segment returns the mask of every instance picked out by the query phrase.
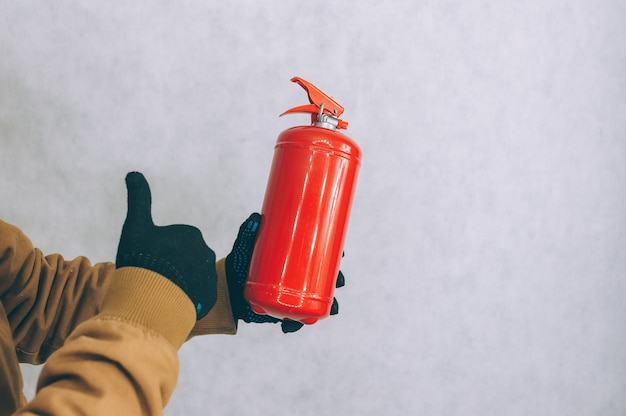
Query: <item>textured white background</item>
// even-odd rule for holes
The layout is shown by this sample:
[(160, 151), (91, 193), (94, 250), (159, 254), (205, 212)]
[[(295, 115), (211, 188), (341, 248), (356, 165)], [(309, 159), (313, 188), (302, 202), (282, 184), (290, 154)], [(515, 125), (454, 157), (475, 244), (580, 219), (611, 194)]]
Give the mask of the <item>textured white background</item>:
[[(143, 170), (152, 186), (155, 222), (196, 224), (219, 257), (227, 255), (241, 222), (261, 205), (276, 135), (284, 128), (306, 122), (307, 116), (276, 117), (287, 108), (307, 102), (304, 92), (288, 80), (296, 74), (314, 83), (344, 105), (349, 134), (361, 145), (364, 155), (342, 266), (348, 285), (337, 293), (341, 314), (285, 337), (275, 325), (241, 325), (239, 335), (197, 338), (182, 347), (179, 384), (166, 415), (625, 415), (626, 403), (626, 7), (623, 1), (542, 0), (520, 1), (363, 1), (324, 2), (238, 1), (36, 2), (0, 1), (0, 218), (20, 226), (44, 252), (88, 256), (93, 262), (113, 260), (125, 212), (124, 174), (130, 170)], [(31, 397), (38, 369), (25, 366), (27, 389)]]

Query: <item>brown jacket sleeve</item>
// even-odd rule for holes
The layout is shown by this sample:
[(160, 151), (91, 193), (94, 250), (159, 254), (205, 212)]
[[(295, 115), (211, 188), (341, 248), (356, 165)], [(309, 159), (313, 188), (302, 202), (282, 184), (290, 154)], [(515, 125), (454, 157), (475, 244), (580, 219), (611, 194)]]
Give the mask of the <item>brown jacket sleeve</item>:
[(52, 352), (61, 346), (66, 338), (78, 324), (95, 315), (99, 310), (104, 292), (115, 267), (113, 263), (100, 263), (92, 266), (88, 259), (80, 257), (67, 262), (61, 255), (44, 256), (18, 228), (0, 220), (0, 298), (10, 324), (16, 349), (20, 362), (35, 364), (43, 363)]
[[(0, 298), (10, 323), (20, 363), (42, 364), (52, 352), (61, 346), (66, 338), (77, 325), (98, 313), (102, 302), (102, 297), (110, 280), (109, 276), (115, 271), (115, 265), (109, 262), (92, 265), (87, 258), (81, 257), (68, 261), (58, 254), (44, 256), (18, 228), (0, 220)], [(195, 324), (190, 336), (213, 334), (236, 334), (236, 323), (232, 314), (224, 265), (224, 258), (216, 264), (218, 275), (218, 298), (215, 306), (207, 316)]]
[(195, 322), (195, 309), (193, 303), (179, 287), (166, 278), (149, 270), (132, 267), (123, 267), (113, 274), (99, 314), (79, 325), (67, 339), (63, 347), (50, 356), (43, 368), (37, 387), (37, 394), (33, 400), (15, 414), (18, 415), (70, 415), (74, 414), (105, 415), (160, 415), (172, 394), (177, 381), (178, 371), (177, 351), (184, 342)]
[[(0, 415), (9, 401), (20, 404), (22, 385), (16, 358), (23, 362), (36, 364), (48, 361), (40, 380), (37, 398), (27, 409), (36, 413), (44, 410), (49, 403), (45, 397), (64, 397), (62, 393), (67, 387), (79, 396), (93, 387), (98, 394), (105, 392), (115, 397), (120, 386), (126, 386), (130, 381), (120, 380), (120, 374), (104, 379), (98, 378), (108, 370), (95, 370), (113, 363), (128, 366), (122, 378), (136, 377), (136, 370), (146, 378), (145, 384), (130, 383), (141, 391), (125, 388), (119, 393), (130, 394), (130, 401), (139, 399), (141, 408), (152, 407), (160, 409), (171, 393), (176, 379), (177, 365), (175, 353), (179, 340), (171, 341), (172, 334), (181, 327), (178, 321), (174, 322), (175, 330), (163, 324), (169, 322), (165, 317), (145, 322), (145, 317), (137, 317), (131, 306), (137, 303), (137, 298), (129, 303), (124, 291), (128, 288), (123, 277), (128, 273), (116, 272), (114, 263), (99, 263), (93, 266), (84, 256), (67, 262), (61, 255), (44, 256), (18, 228), (0, 220), (0, 330), (0, 340), (4, 361), (0, 361), (5, 371), (0, 371)], [(216, 305), (206, 317), (196, 323), (191, 332), (185, 330), (184, 337), (207, 334), (235, 334), (236, 326), (231, 310), (223, 259), (216, 264), (218, 275), (218, 299)], [(154, 368), (155, 374), (140, 372), (139, 363), (146, 368)], [(165, 287), (163, 291), (169, 301), (171, 288)], [(148, 344), (154, 353), (144, 356)], [(72, 385), (72, 380), (82, 380), (83, 384)], [(107, 302), (103, 302), (105, 292), (109, 293)], [(14, 344), (17, 357), (12, 354)], [(118, 282), (114, 287), (110, 287), (112, 282)]]

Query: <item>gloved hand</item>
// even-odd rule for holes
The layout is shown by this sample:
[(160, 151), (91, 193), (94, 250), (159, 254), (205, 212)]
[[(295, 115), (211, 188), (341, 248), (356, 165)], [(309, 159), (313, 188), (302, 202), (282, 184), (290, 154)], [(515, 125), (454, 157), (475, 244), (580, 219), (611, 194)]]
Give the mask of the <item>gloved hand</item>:
[[(253, 312), (248, 302), (244, 299), (243, 294), (252, 255), (261, 219), (261, 215), (257, 213), (253, 213), (240, 227), (239, 232), (230, 254), (226, 257), (225, 264), (227, 281), (230, 294), (230, 299), (233, 311), (233, 315), (235, 319), (241, 319), (246, 322), (261, 323), (276, 323), (280, 322), (283, 333), (295, 332), (304, 326), (301, 322), (287, 320), (282, 320), (266, 315), (260, 315)], [(338, 301), (334, 297), (330, 315), (338, 314), (339, 308)], [(336, 287), (338, 288), (344, 286), (345, 280), (341, 270), (338, 276)]]
[(215, 267), (215, 254), (206, 244), (199, 229), (189, 225), (154, 226), (151, 214), (151, 195), (149, 186), (144, 176), (138, 172), (131, 172), (125, 177), (128, 193), (128, 209), (119, 244), (116, 259), (116, 268), (132, 266), (151, 270), (169, 279), (184, 291), (194, 304), (197, 319), (204, 317), (215, 304), (217, 295), (217, 275)]

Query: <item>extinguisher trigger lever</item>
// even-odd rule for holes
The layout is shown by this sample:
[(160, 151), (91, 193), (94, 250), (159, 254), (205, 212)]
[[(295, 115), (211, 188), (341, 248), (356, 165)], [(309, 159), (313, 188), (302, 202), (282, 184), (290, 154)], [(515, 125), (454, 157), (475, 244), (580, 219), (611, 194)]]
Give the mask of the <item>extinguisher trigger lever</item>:
[(302, 87), (307, 93), (310, 104), (295, 107), (283, 112), (280, 116), (290, 113), (304, 112), (312, 114), (312, 124), (316, 126), (327, 128), (332, 130), (339, 129), (347, 129), (348, 123), (338, 118), (343, 113), (344, 108), (314, 85), (303, 79), (298, 77), (294, 77), (290, 80), (296, 83)]

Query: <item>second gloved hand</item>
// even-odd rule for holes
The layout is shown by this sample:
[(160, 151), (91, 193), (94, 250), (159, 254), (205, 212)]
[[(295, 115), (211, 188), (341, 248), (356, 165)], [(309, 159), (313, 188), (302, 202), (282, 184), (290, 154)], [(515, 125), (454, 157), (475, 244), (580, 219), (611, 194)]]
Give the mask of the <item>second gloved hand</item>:
[[(254, 313), (249, 303), (244, 299), (243, 295), (245, 284), (248, 274), (251, 259), (261, 219), (261, 215), (257, 213), (253, 213), (241, 226), (232, 250), (230, 254), (226, 257), (225, 264), (228, 285), (233, 313), (234, 319), (241, 319), (246, 322), (251, 323), (281, 323), (281, 328), (284, 333), (296, 332), (304, 325), (300, 322), (288, 320), (281, 320), (268, 315), (261, 315)], [(330, 315), (338, 314), (339, 306), (336, 299), (334, 297)], [(346, 283), (343, 275), (340, 270), (338, 277), (336, 287), (341, 287)]]
[(193, 303), (196, 310), (196, 318), (199, 319), (205, 316), (215, 304), (217, 295), (217, 275), (215, 267), (215, 254), (206, 244), (199, 229), (189, 225), (156, 226), (153, 222), (151, 212), (151, 195), (148, 183), (140, 172), (130, 172), (126, 178), (128, 194), (128, 212), (122, 231), (116, 259), (116, 268), (131, 266), (151, 270), (169, 279), (184, 291)]

